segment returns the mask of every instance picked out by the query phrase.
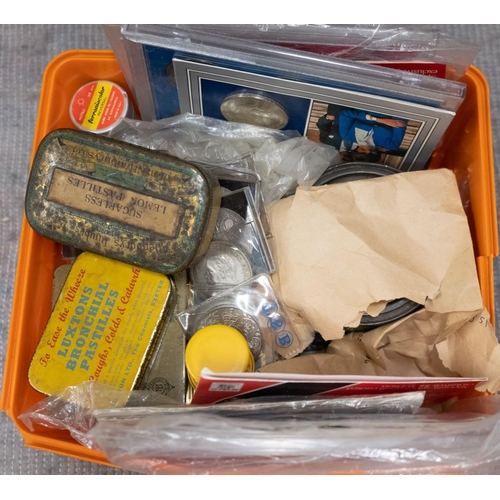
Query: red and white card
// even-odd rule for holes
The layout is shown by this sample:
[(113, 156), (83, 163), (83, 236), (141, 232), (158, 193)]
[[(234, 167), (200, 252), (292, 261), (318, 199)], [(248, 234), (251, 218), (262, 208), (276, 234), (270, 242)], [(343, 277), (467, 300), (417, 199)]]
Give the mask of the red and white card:
[(486, 380), (482, 378), (394, 377), (379, 376), (375, 377), (357, 376), (344, 376), (258, 373), (214, 373), (207, 369), (203, 369), (191, 402), (193, 404), (211, 404), (235, 398), (242, 399), (257, 397), (288, 396), (293, 397), (304, 397), (308, 396), (327, 397), (362, 396), (392, 394), (420, 391), (425, 391), (426, 395), (424, 405), (428, 406), (435, 405), (455, 397), (464, 397), (473, 393), (477, 384)]

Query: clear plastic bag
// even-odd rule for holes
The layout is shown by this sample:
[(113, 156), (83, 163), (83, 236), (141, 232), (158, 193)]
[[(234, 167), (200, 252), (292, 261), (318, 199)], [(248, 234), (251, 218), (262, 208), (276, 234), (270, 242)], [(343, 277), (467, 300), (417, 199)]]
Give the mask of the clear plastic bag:
[(367, 25), (349, 24), (336, 25), (328, 24), (306, 24), (302, 25), (282, 24), (249, 24), (247, 25), (182, 25), (183, 28), (219, 33), (229, 36), (257, 41), (318, 54), (356, 61), (379, 63), (415, 62), (441, 64), (446, 66), (445, 73), (446, 78), (456, 80), (463, 76), (478, 54), (479, 47), (471, 42), (457, 39), (432, 26), (412, 25), (402, 26), (378, 24)]
[[(330, 87), (370, 94), (456, 111), (465, 94), (465, 85), (450, 79), (428, 77), (418, 72), (411, 73), (365, 64), (373, 55), (361, 57), (361, 61), (337, 57), (334, 41), (341, 44), (341, 50), (360, 47), (366, 50), (373, 46), (375, 54), (381, 50), (393, 52), (397, 61), (400, 53), (414, 58), (417, 46), (422, 53), (417, 52), (420, 58), (428, 52), (439, 55), (445, 52), (444, 62), (453, 74), (463, 73), (472, 57), (465, 52), (474, 48), (467, 44), (452, 40), (450, 50), (446, 52), (447, 45), (439, 40), (449, 38), (442, 34), (427, 33), (403, 36), (399, 44), (393, 42), (394, 32), (385, 33), (380, 25), (347, 25), (347, 29), (336, 25), (130, 25), (103, 25), (104, 31), (134, 94), (143, 119), (152, 120), (174, 115), (179, 108), (177, 89), (177, 73), (172, 81), (164, 77), (167, 70), (163, 67), (176, 57), (221, 63), (246, 70), (260, 66), (274, 74), (296, 81), (312, 81)], [(317, 47), (326, 44), (327, 56)], [(159, 66), (155, 63), (157, 50)]]
[[(186, 334), (188, 341), (199, 329), (215, 324), (227, 324), (241, 329), (255, 358), (257, 368), (278, 359), (289, 358), (299, 354), (308, 346), (309, 342), (303, 340), (297, 333), (288, 311), (281, 301), (269, 276), (264, 274), (260, 274), (233, 287), (225, 289), (189, 309), (178, 314), (178, 318)], [(225, 316), (229, 322), (224, 321)]]
[(106, 385), (92, 381), (88, 381), (75, 386), (69, 386), (61, 393), (45, 398), (31, 407), (19, 417), (30, 430), (34, 430), (34, 424), (52, 428), (68, 430), (74, 439), (89, 448), (93, 448), (93, 442), (87, 436), (88, 431), (95, 425), (94, 411), (101, 408), (111, 409), (111, 408), (172, 405), (179, 405), (177, 401), (154, 391), (126, 391)]
[(297, 398), (282, 396), (255, 397), (248, 401), (236, 400), (213, 405), (192, 405), (165, 407), (147, 407), (137, 408), (132, 411), (128, 408), (104, 409), (93, 412), (98, 422), (110, 419), (119, 419), (131, 422), (148, 415), (184, 415), (187, 419), (192, 412), (204, 414), (218, 415), (230, 418), (252, 418), (265, 421), (285, 419), (312, 420), (321, 418), (328, 420), (332, 415), (343, 414), (416, 414), (420, 409), (425, 397), (425, 392), (410, 392), (401, 394), (392, 394), (380, 396), (352, 396), (332, 398), (323, 398), (316, 396)]
[(207, 474), (230, 473), (287, 474), (316, 474), (358, 472), (381, 474), (454, 473), (493, 474), (500, 472), (500, 396), (485, 396), (458, 401), (439, 411), (420, 408), (423, 393), (410, 393), (394, 395), (340, 398), (328, 401), (314, 398), (244, 402), (201, 407), (173, 404), (166, 397), (144, 391), (125, 392), (100, 384), (88, 382), (66, 389), (63, 394), (47, 397), (20, 417), (29, 428), (37, 424), (69, 430), (76, 441), (105, 453), (110, 462), (125, 469), (146, 474)]
[(160, 150), (182, 159), (206, 161), (215, 164), (241, 159), (250, 154), (267, 140), (271, 139), (276, 143), (301, 136), (296, 131), (283, 131), (224, 121), (187, 113), (180, 115), (151, 122), (137, 120), (125, 119), (121, 127), (113, 132), (112, 137), (133, 144), (155, 150)]
[(293, 419), (266, 421), (251, 419), (236, 419), (194, 412), (188, 419), (173, 415), (149, 416), (133, 424), (117, 420), (99, 422), (88, 434), (96, 441), (113, 463), (134, 471), (150, 474), (169, 473), (239, 473), (292, 474), (324, 474), (334, 472), (400, 473), (470, 473), (498, 471), (500, 466), (500, 428), (499, 413), (491, 416), (478, 415), (461, 418), (451, 414), (433, 415), (341, 414), (332, 416), (326, 423), (324, 419), (302, 421)]
[(297, 185), (307, 187), (313, 185), (329, 165), (340, 163), (340, 155), (335, 148), (313, 142), (293, 131), (280, 131), (249, 125), (229, 122), (191, 114), (184, 114), (171, 118), (150, 122), (124, 119), (119, 128), (112, 132), (113, 138), (154, 150), (158, 150), (185, 160), (209, 164), (226, 164), (226, 168), (252, 168), (260, 176), (262, 193), (266, 208), (272, 205)]

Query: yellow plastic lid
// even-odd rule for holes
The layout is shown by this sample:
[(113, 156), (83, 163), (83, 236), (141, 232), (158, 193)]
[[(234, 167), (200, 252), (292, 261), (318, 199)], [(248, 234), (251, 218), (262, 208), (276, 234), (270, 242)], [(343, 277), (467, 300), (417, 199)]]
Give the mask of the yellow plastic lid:
[(188, 378), (192, 386), (196, 387), (200, 377), (201, 369), (207, 368), (214, 372), (220, 373), (231, 372), (249, 372), (254, 371), (254, 359), (247, 342), (244, 336), (236, 329), (227, 325), (215, 324), (203, 328), (196, 332), (187, 344), (186, 351), (186, 366)]

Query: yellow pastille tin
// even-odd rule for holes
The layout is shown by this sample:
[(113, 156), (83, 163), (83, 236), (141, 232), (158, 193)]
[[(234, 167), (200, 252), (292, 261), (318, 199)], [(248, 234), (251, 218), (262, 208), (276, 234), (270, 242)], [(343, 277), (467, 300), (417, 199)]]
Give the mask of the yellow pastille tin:
[(218, 324), (205, 327), (196, 332), (189, 341), (186, 348), (186, 368), (189, 381), (194, 388), (198, 383), (202, 369), (207, 368), (214, 372), (222, 373), (231, 372), (251, 372), (255, 369), (254, 358), (251, 352), (246, 339), (237, 329), (226, 325)]
[(85, 251), (74, 262), (58, 297), (30, 365), (28, 377), (33, 388), (42, 393), (50, 395), (61, 391), (66, 387), (92, 380), (126, 390), (132, 390), (140, 380), (141, 374), (168, 315), (171, 296), (171, 282), (167, 276)]

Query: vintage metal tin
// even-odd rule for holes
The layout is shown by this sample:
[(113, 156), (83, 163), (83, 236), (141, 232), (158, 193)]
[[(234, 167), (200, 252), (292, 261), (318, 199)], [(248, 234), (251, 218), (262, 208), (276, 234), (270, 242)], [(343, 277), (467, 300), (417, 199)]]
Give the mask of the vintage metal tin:
[(69, 108), (69, 114), (73, 123), (78, 129), (88, 131), (99, 134), (107, 134), (117, 128), (125, 117), (133, 118), (134, 114), (134, 110), (126, 92), (116, 83), (104, 80), (98, 80), (89, 82), (78, 89), (71, 100)]
[[(401, 171), (393, 167), (387, 165), (363, 162), (352, 162), (344, 164), (332, 166), (327, 169), (315, 184), (317, 186), (327, 184), (333, 184), (373, 178), (401, 173)], [(414, 312), (423, 306), (406, 298), (399, 298), (389, 302), (381, 313), (376, 318), (364, 313), (359, 324), (356, 328), (346, 328), (345, 330), (349, 332), (354, 331), (367, 331), (400, 319)]]
[(56, 393), (69, 386), (92, 380), (126, 390), (135, 388), (153, 349), (169, 311), (171, 295), (171, 280), (164, 275), (84, 251), (74, 262), (53, 309), (30, 365), (28, 376), (30, 383), (35, 390), (50, 395)]
[(176, 315), (188, 308), (189, 295), (188, 293), (187, 272), (183, 271), (171, 277), (172, 283), (172, 301), (169, 309), (171, 311), (149, 362), (138, 386), (139, 389), (158, 392), (181, 403), (186, 402), (186, 378), (184, 353), (186, 345), (185, 333)]
[(56, 303), (62, 288), (72, 267), (72, 264), (62, 264), (55, 269), (53, 276), (52, 284), (51, 305), (53, 310)]
[(199, 259), (208, 249), (216, 224), (220, 202), (220, 189), (217, 179), (209, 171), (167, 155), (87, 132), (67, 129), (58, 129), (48, 134), (42, 141), (35, 156), (28, 184), (25, 207), (28, 222), (35, 231), (48, 238), (79, 249), (95, 253), (165, 274), (180, 272)]

